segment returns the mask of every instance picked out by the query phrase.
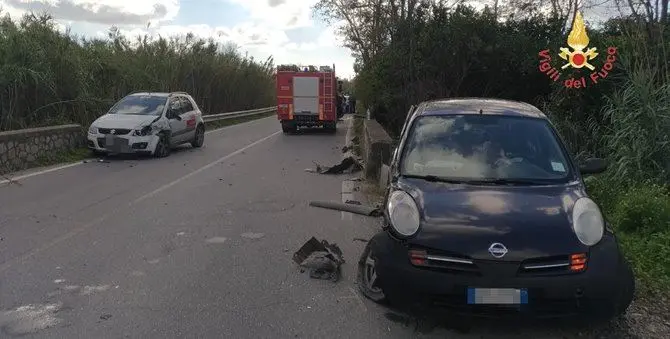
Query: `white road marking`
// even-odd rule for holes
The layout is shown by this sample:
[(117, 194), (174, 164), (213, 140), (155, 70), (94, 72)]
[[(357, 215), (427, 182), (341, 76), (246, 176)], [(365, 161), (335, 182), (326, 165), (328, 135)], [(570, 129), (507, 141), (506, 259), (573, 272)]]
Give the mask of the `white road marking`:
[(250, 239), (259, 239), (265, 236), (265, 234), (263, 233), (257, 233), (247, 232), (240, 235), (242, 236), (242, 237)]
[(133, 201), (133, 204), (135, 204), (153, 196), (195, 175), (220, 163), (226, 160), (251, 148), (256, 145), (261, 143), (282, 132), (277, 130), (277, 132), (256, 141), (246, 146), (224, 156), (216, 160), (173, 181), (167, 184), (162, 186), (155, 190)]
[[(11, 177), (8, 179), (0, 180), (0, 186), (9, 183), (13, 181), (17, 181), (31, 177), (65, 169), (73, 167), (87, 163), (86, 160), (92, 160), (90, 159), (87, 159), (80, 161), (42, 170), (15, 177)], [(266, 118), (256, 119), (249, 122), (236, 124), (231, 126), (227, 126), (205, 132), (205, 134), (208, 134), (221, 131), (227, 129), (244, 125), (248, 126), (249, 123), (259, 122), (272, 117), (272, 116)]]
[(13, 181), (17, 181), (34, 176), (40, 175), (69, 168), (80, 165), (84, 163), (84, 161), (78, 161), (80, 162), (72, 163), (68, 164), (43, 170), (34, 172), (19, 176), (15, 177), (9, 177), (11, 178), (0, 181), (0, 185), (4, 185)]
[[(15, 263), (24, 261), (33, 256), (56, 245), (57, 244), (70, 238), (105, 220), (109, 216), (118, 212), (120, 209), (110, 212), (91, 222), (87, 223), (68, 232), (41, 247), (36, 248), (29, 252), (16, 258), (11, 259), (0, 265), (0, 273), (4, 272)], [(143, 196), (137, 199), (130, 204), (131, 208), (135, 204), (147, 198), (151, 197), (176, 184), (199, 173), (248, 149), (282, 132), (277, 130), (277, 132), (258, 140), (244, 147), (194, 171)]]
[(53, 282), (56, 284), (61, 284), (65, 282), (65, 279), (55, 279)]
[(224, 237), (213, 237), (206, 240), (205, 241), (206, 243), (210, 243), (217, 244), (223, 243), (228, 239)]
[(99, 286), (84, 286), (83, 291), (82, 289), (81, 295), (91, 295), (97, 292), (102, 292), (106, 291), (112, 287), (109, 285), (101, 285)]

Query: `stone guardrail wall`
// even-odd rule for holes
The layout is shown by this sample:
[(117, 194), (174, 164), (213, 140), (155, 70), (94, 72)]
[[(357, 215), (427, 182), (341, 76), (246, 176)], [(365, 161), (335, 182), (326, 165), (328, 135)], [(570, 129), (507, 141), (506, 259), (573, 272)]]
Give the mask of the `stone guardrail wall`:
[(0, 174), (4, 174), (25, 169), (39, 160), (61, 152), (84, 146), (85, 144), (85, 135), (84, 131), (80, 125), (72, 124), (68, 125), (53, 126), (0, 132)]
[(391, 160), (393, 149), (393, 140), (380, 124), (376, 120), (366, 119), (364, 122), (364, 126), (362, 148), (364, 159), (365, 169), (365, 174), (366, 178), (371, 179), (378, 180), (381, 188), (386, 186), (389, 173), (388, 166)]

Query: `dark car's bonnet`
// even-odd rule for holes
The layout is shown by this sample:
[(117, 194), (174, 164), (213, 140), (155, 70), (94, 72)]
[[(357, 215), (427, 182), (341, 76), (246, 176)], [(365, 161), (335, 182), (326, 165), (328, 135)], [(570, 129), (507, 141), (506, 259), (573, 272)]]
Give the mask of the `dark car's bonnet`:
[(415, 199), (421, 215), (421, 226), (417, 235), (407, 241), (413, 245), (451, 252), (476, 259), (494, 259), (488, 250), (492, 243), (502, 243), (510, 251), (500, 260), (518, 261), (530, 258), (569, 254), (587, 250), (579, 241), (572, 228), (572, 209), (578, 198), (587, 196), (580, 181), (562, 185), (538, 186), (455, 185), (409, 178), (401, 178), (391, 186), (407, 192)]

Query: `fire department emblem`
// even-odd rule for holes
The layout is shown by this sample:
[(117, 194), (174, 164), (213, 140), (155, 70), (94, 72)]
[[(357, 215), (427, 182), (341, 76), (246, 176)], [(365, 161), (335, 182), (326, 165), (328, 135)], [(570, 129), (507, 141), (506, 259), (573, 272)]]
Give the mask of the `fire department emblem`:
[(598, 55), (595, 47), (584, 50), (588, 45), (590, 41), (586, 32), (586, 28), (581, 13), (577, 11), (571, 31), (567, 39), (567, 43), (570, 48), (573, 48), (571, 52), (569, 48), (560, 48), (561, 53), (558, 55), (565, 60), (569, 62), (562, 66), (562, 69), (572, 67), (577, 69), (585, 67), (592, 71), (596, 68), (588, 62), (592, 60)]

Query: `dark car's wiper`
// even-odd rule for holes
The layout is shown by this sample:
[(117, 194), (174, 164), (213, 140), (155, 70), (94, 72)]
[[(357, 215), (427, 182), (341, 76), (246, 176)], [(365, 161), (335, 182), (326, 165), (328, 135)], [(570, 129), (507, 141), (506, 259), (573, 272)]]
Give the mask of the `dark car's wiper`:
[(411, 175), (403, 174), (402, 177), (409, 178), (413, 178), (420, 179), (432, 182), (439, 182), (457, 184), (468, 183), (470, 182), (459, 180), (440, 177), (433, 175)]
[(549, 183), (547, 181), (528, 179), (499, 178), (492, 178), (488, 179), (469, 180), (468, 183), (473, 184), (482, 184), (503, 185), (545, 185)]

